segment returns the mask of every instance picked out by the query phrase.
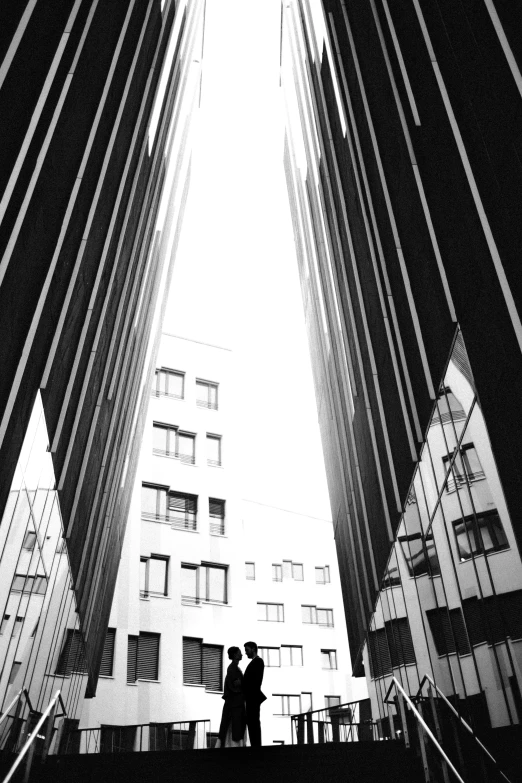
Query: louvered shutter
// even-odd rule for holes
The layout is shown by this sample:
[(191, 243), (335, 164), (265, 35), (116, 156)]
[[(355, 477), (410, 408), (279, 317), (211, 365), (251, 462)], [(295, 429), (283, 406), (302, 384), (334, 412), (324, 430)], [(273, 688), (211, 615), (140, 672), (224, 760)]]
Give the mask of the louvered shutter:
[(116, 629), (108, 628), (106, 636), (102, 656), (102, 660), (100, 668), (100, 675), (105, 676), (112, 676), (113, 670), (113, 666), (114, 650)]
[(189, 529), (196, 529), (197, 497), (180, 493), (172, 492), (168, 494), (168, 507), (171, 517), (171, 521)]
[(87, 671), (83, 641), (80, 631), (77, 630), (67, 629), (65, 641), (56, 671), (56, 675), (69, 676), (73, 671), (84, 673)]
[(187, 637), (183, 637), (183, 683), (202, 684), (202, 663), (201, 640)]
[(207, 689), (219, 691), (222, 690), (222, 647), (202, 644), (202, 680)]
[(210, 516), (221, 518), (225, 517), (224, 516), (224, 511), (225, 501), (212, 498), (209, 499), (209, 510)]
[(136, 682), (137, 676), (137, 659), (138, 641), (138, 637), (129, 635), (128, 638), (127, 672), (127, 682)]
[(137, 677), (140, 678), (158, 680), (159, 658), (159, 645), (160, 635), (153, 633), (140, 633), (138, 640), (137, 665)]
[(390, 656), (390, 652), (386, 635), (386, 632), (383, 628), (369, 633), (370, 651), (370, 666), (373, 677), (378, 677), (390, 672), (392, 668)]

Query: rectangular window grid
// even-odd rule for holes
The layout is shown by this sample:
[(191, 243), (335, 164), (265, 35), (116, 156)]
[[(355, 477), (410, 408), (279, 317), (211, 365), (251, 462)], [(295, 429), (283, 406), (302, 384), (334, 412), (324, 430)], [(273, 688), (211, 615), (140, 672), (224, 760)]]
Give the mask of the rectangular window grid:
[(262, 659), (267, 667), (280, 667), (281, 663), (280, 649), (277, 647), (258, 647), (258, 654)]
[(469, 560), (472, 556), (509, 549), (509, 544), (497, 509), (487, 511), (469, 515), (453, 521), (452, 525), (455, 533), (460, 561)]
[(282, 568), (281, 564), (272, 564), (272, 581), (276, 581), (281, 582), (283, 578), (282, 572)]
[(446, 489), (448, 493), (454, 492), (458, 487), (470, 483), (484, 479), (485, 475), (480, 463), (475, 447), (473, 443), (469, 443), (462, 446), (456, 451), (443, 457), (444, 469), (446, 473), (451, 463), (451, 469), (447, 478)]
[(296, 666), (298, 667), (303, 666), (303, 650), (302, 646), (290, 645), (281, 645), (281, 666)]
[(258, 603), (257, 605), (258, 609), (258, 614), (257, 618), (259, 621), (276, 622), (284, 622), (284, 604), (268, 603)]
[(213, 382), (196, 379), (196, 406), (216, 410), (218, 409), (218, 384)]
[(293, 715), (302, 713), (301, 706), (301, 694), (273, 694), (274, 704), (274, 715)]
[(177, 426), (153, 422), (153, 454), (160, 456), (165, 456), (179, 459), (184, 464), (195, 465), (195, 442), (196, 438), (193, 433), (182, 431)]
[(245, 566), (246, 578), (248, 580), (255, 580), (255, 563), (253, 562), (245, 562)]
[(322, 649), (321, 652), (321, 664), (323, 669), (333, 670), (337, 668), (337, 661), (336, 650)]
[(333, 610), (328, 608), (320, 608), (309, 605), (302, 605), (302, 622), (306, 624), (317, 624), (324, 627), (334, 627)]
[(168, 567), (169, 557), (160, 555), (151, 555), (148, 557), (140, 557), (140, 597), (147, 597), (150, 595), (168, 595)]
[(181, 564), (181, 576), (182, 604), (198, 604), (202, 602), (227, 604), (227, 566), (204, 564), (199, 565), (189, 564)]
[(154, 384), (152, 391), (153, 396), (159, 397), (164, 396), (176, 399), (184, 399), (184, 373), (164, 368), (156, 370)]

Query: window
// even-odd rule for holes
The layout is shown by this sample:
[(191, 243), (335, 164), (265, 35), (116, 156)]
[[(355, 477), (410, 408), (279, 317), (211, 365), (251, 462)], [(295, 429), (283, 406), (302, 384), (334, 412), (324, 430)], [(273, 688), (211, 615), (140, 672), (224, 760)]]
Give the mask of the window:
[(391, 553), (387, 567), (381, 585), (382, 589), (384, 589), (401, 584), (401, 581), (396, 552), (394, 547)]
[(439, 392), (437, 404), (434, 414), (430, 422), (430, 427), (439, 423), (445, 424), (454, 421), (462, 420), (466, 418), (466, 414), (462, 406), (449, 387), (445, 387)]
[(302, 646), (286, 645), (281, 645), (281, 665), (286, 666), (303, 666), (303, 655)]
[(87, 670), (82, 633), (78, 630), (66, 629), (64, 642), (56, 670), (56, 675), (69, 676), (73, 672), (85, 673)]
[(19, 670), (21, 666), (21, 662), (15, 661), (14, 661), (12, 665), (10, 674), (8, 684), (12, 684), (15, 680)]
[(155, 372), (155, 380), (152, 392), (153, 396), (165, 396), (177, 399), (184, 399), (184, 373), (162, 368)]
[(100, 670), (100, 676), (112, 676), (113, 674), (114, 653), (116, 629), (114, 628), (108, 628), (105, 639)]
[(334, 696), (326, 695), (325, 698), (325, 705), (327, 709), (335, 709), (335, 708), (340, 706), (341, 702), (341, 697), (339, 696)]
[(301, 708), (302, 712), (311, 712), (313, 708), (312, 701), (312, 692), (301, 692)]
[(456, 652), (460, 655), (464, 655), (471, 652), (461, 609), (459, 608), (448, 610), (447, 606), (439, 608), (427, 611), (426, 614), (430, 627), (437, 652), (440, 655), (445, 655)]
[(470, 515), (453, 521), (453, 527), (455, 532), (460, 560), (464, 561), (475, 555), (484, 554), (488, 552), (499, 551), (510, 548), (497, 509)]
[(23, 543), (23, 548), (31, 551), (33, 550), (36, 542), (36, 533), (33, 531), (28, 531), (25, 535)]
[(179, 458), (182, 463), (187, 464), (195, 464), (195, 435), (191, 433), (181, 431), (175, 426), (153, 422), (153, 453), (157, 455)]
[(215, 747), (217, 740), (219, 736), (218, 732), (207, 732), (206, 735), (206, 746), (208, 749), (213, 748)]
[(22, 616), (16, 616), (15, 623), (14, 623), (11, 636), (14, 637), (18, 637), (22, 628), (24, 617)]
[(216, 383), (196, 379), (196, 402), (198, 406), (207, 408), (217, 410), (218, 406), (218, 384)]
[(198, 604), (202, 601), (225, 604), (227, 600), (227, 566), (204, 564), (199, 565), (181, 564), (181, 579), (182, 603), (189, 604)]
[(29, 576), (20, 574), (16, 574), (13, 581), (12, 588), (13, 591), (21, 591), (25, 593), (30, 593), (44, 595), (47, 588), (47, 577), (38, 575), (36, 576)]
[(337, 663), (336, 650), (321, 649), (321, 654), (322, 668), (325, 669), (331, 669), (329, 670), (337, 669)]
[(490, 644), (496, 644), (504, 641), (508, 636), (513, 640), (522, 639), (522, 590), (502, 593), (479, 600), (475, 598), (465, 599), (463, 603), (463, 610), (470, 642), (472, 646), (486, 642)]
[(5, 613), (1, 621), (0, 630), (0, 634), (3, 634), (10, 619), (10, 615)]
[(197, 496), (182, 493), (170, 492), (168, 495), (168, 506), (169, 520), (174, 527), (181, 529), (197, 530)]
[(425, 574), (436, 575), (440, 574), (440, 568), (434, 541), (432, 533), (424, 536), (420, 533), (398, 537), (409, 570), (410, 576), (419, 576)]
[(284, 604), (266, 603), (257, 603), (258, 613), (257, 619), (261, 621), (280, 622), (284, 621)]
[(315, 580), (317, 584), (325, 584), (330, 583), (330, 569), (328, 565), (323, 567), (315, 567)]
[(253, 562), (245, 562), (246, 579), (249, 580), (255, 580), (255, 563)]
[(326, 627), (333, 627), (334, 624), (333, 619), (333, 609), (328, 609), (318, 608), (314, 606), (302, 605), (302, 622), (306, 624), (317, 624)]
[(148, 597), (150, 594), (155, 595), (168, 595), (168, 564), (169, 560), (168, 556), (152, 555), (149, 557), (140, 557), (140, 597)]
[(273, 694), (274, 704), (274, 715), (292, 715), (301, 713), (301, 698), (300, 694), (293, 695), (287, 694)]
[(207, 690), (222, 691), (223, 654), (223, 646), (204, 644), (202, 639), (187, 637), (183, 637), (183, 684), (205, 685)]
[(386, 622), (384, 628), (368, 632), (368, 642), (371, 678), (375, 678), (391, 672), (393, 667), (415, 663), (416, 661), (412, 638), (407, 618), (397, 618), (392, 621)]
[(100, 753), (117, 753), (133, 751), (135, 745), (137, 726), (114, 726), (101, 724), (100, 729)]
[(147, 520), (167, 522), (177, 529), (192, 530), (197, 530), (197, 496), (173, 491), (168, 492), (166, 487), (142, 484), (142, 518)]
[(207, 466), (221, 466), (221, 436), (207, 433), (206, 439), (207, 449)]
[(213, 498), (209, 498), (210, 533), (214, 535), (225, 535), (225, 501)]
[(160, 634), (140, 632), (139, 636), (131, 635), (128, 636), (127, 677), (127, 683), (133, 683), (140, 679), (157, 680), (159, 671), (159, 650)]
[(281, 564), (272, 564), (272, 581), (278, 581), (278, 582), (282, 581), (283, 576), (282, 575), (282, 568)]
[(281, 664), (280, 648), (276, 647), (258, 647), (258, 655), (264, 660), (265, 666), (270, 667), (279, 667)]
[(292, 563), (292, 578), (297, 581), (303, 581), (304, 577), (303, 570), (303, 565), (298, 563)]
[(459, 486), (483, 479), (485, 475), (478, 458), (473, 442), (460, 447), (457, 454), (454, 452), (443, 457), (443, 461), (445, 473), (447, 472), (451, 462), (453, 460), (452, 467), (447, 479), (446, 490), (449, 493), (453, 492)]

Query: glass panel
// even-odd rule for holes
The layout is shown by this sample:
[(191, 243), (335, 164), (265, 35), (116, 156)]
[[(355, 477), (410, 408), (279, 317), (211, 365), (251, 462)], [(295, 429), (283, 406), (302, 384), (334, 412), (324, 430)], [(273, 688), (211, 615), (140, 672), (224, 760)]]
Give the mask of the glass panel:
[(32, 550), (34, 548), (36, 540), (36, 532), (28, 531), (25, 536), (23, 544), (23, 548), (28, 550)]
[(313, 607), (309, 606), (302, 606), (302, 619), (303, 623), (312, 623), (314, 622), (313, 617)]
[(307, 712), (312, 711), (312, 693), (301, 693), (301, 712)]
[(172, 373), (168, 373), (168, 394), (182, 398), (183, 396), (183, 385), (184, 377), (182, 374)]
[(303, 570), (303, 566), (304, 565), (300, 564), (293, 563), (292, 567), (293, 575), (294, 580), (302, 581), (304, 579)]
[(165, 595), (166, 593), (166, 583), (167, 563), (166, 559), (151, 557), (149, 561), (149, 592)]
[(327, 669), (331, 668), (330, 667), (330, 655), (328, 651), (321, 651), (321, 662), (322, 668)]
[(208, 567), (208, 591), (207, 600), (225, 603), (226, 601), (226, 573), (225, 569), (221, 568)]
[(282, 569), (281, 565), (276, 564), (272, 564), (272, 580), (275, 581), (282, 581)]
[(254, 580), (255, 578), (255, 564), (250, 562), (246, 562), (248, 563), (245, 563), (246, 571), (246, 578), (250, 580)]
[(198, 600), (197, 582), (198, 573), (198, 569), (184, 566), (182, 566), (181, 573), (181, 587), (182, 599), (189, 600), (195, 602)]
[(266, 604), (257, 603), (257, 619), (260, 620), (266, 620), (267, 614)]
[(267, 607), (267, 612), (268, 620), (271, 621), (278, 621), (278, 605), (274, 604), (268, 604)]
[(153, 449), (157, 451), (168, 452), (168, 429), (164, 427), (160, 427), (155, 425), (153, 427)]
[(213, 407), (217, 407), (217, 386), (210, 385), (209, 388), (209, 404)]
[(168, 390), (167, 385), (167, 373), (162, 371), (158, 371), (156, 375), (157, 385), (157, 390), (161, 393), (166, 394)]
[(281, 666), (292, 666), (290, 646), (281, 646)]
[(300, 696), (289, 695), (288, 699), (289, 701), (289, 714), (299, 714), (301, 711), (301, 700)]
[(280, 652), (278, 648), (268, 648), (268, 665), (273, 667), (280, 666)]
[(297, 646), (292, 648), (291, 647), (292, 661), (292, 665), (297, 666), (303, 666), (303, 658), (302, 647)]
[(156, 517), (157, 509), (157, 489), (152, 487), (142, 486), (142, 498), (141, 502), (142, 508), (142, 513), (150, 514)]
[(192, 461), (194, 460), (195, 440), (194, 436), (182, 434), (178, 434), (178, 449), (180, 457), (186, 457)]
[(212, 436), (207, 436), (207, 460), (215, 463), (220, 464), (220, 439)]

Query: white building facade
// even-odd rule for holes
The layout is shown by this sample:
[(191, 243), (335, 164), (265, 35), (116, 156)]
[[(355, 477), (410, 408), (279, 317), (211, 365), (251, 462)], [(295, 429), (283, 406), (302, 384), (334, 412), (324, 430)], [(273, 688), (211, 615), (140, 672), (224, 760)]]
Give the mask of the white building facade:
[[(352, 678), (331, 521), (306, 517), (242, 498), (237, 479), (238, 441), (233, 415), (238, 392), (232, 353), (226, 349), (164, 334), (160, 345), (157, 370), (110, 622), (114, 651), (99, 681), (96, 699), (86, 701), (80, 726), (92, 728), (207, 720), (205, 744), (212, 744), (218, 730), (222, 707), (222, 687), (228, 661), (226, 650), (250, 640), (257, 642), (266, 665), (263, 690), (267, 697), (261, 711), (263, 744), (291, 742), (290, 715), (365, 697)], [(252, 422), (238, 423), (255, 433)]]

